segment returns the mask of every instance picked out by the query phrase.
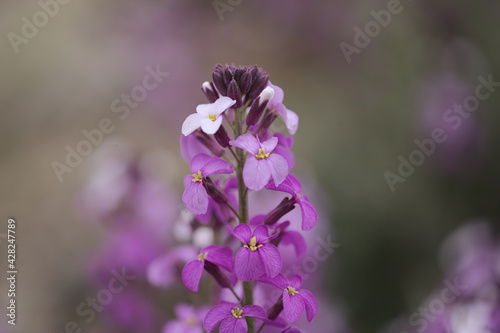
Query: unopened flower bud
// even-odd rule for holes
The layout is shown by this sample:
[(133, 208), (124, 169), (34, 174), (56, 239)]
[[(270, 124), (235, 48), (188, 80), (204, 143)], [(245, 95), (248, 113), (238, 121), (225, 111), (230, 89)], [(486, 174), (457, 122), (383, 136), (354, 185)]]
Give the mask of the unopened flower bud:
[(213, 84), (212, 82), (205, 81), (202, 85), (201, 89), (207, 98), (210, 103), (214, 103), (219, 97), (214, 85)]
[(221, 95), (226, 96), (227, 94), (227, 86), (225, 82), (224, 83), (223, 73), (219, 70), (215, 69), (212, 74), (213, 83)]
[(239, 86), (242, 94), (247, 94), (249, 91), (253, 82), (253, 78), (251, 70), (247, 70), (242, 76), (240, 81), (239, 82)]
[(260, 137), (265, 137), (267, 131), (275, 120), (276, 120), (278, 116), (275, 112), (268, 109), (264, 115), (263, 118), (255, 131), (255, 135), (259, 136)]
[(251, 106), (250, 110), (246, 119), (246, 124), (249, 126), (254, 125), (257, 123), (269, 101), (274, 97), (274, 90), (270, 87), (266, 87), (262, 92), (257, 99), (255, 99)]
[(223, 274), (218, 266), (206, 260), (205, 261), (204, 268), (215, 280), (219, 285), (220, 287), (225, 288), (229, 288), (231, 285), (230, 280)]
[(227, 204), (228, 202), (228, 198), (226, 194), (216, 185), (213, 182), (209, 177), (205, 177), (203, 180), (203, 184), (206, 190), (208, 195), (217, 203), (222, 204)]
[(230, 138), (227, 132), (224, 127), (225, 126), (221, 126), (218, 131), (214, 134), (214, 137), (221, 147), (225, 148), (229, 147), (229, 144)]
[(232, 99), (236, 101), (235, 107), (238, 108), (242, 106), (243, 105), (242, 101), (242, 97), (240, 89), (237, 83), (233, 78), (228, 85), (227, 96)]
[(277, 302), (269, 309), (267, 313), (268, 315), (268, 319), (271, 321), (275, 320), (281, 313), (283, 310), (284, 309), (283, 304), (283, 296), (281, 295)]
[(217, 142), (215, 142), (212, 138), (202, 131), (200, 130), (195, 130), (197, 131), (193, 132), (196, 136), (197, 139), (204, 145), (216, 156), (220, 156), (222, 155), (224, 151)]
[(269, 79), (269, 75), (263, 71), (259, 70), (252, 86), (248, 94), (251, 99), (255, 98), (264, 90), (268, 83)]
[(272, 225), (276, 223), (279, 219), (291, 211), (295, 208), (295, 202), (293, 198), (284, 198), (276, 208), (275, 208), (265, 216), (264, 220), (264, 224), (267, 225)]

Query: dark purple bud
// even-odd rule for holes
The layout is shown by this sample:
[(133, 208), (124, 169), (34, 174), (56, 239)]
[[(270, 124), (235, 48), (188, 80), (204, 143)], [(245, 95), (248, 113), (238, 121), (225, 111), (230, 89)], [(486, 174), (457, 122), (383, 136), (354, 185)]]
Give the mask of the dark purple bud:
[(272, 124), (277, 118), (277, 114), (275, 112), (268, 109), (264, 115), (263, 119), (262, 119), (257, 128), (255, 131), (255, 135), (259, 136), (260, 138), (265, 137), (265, 135), (268, 130)]
[(292, 198), (284, 198), (276, 208), (275, 208), (265, 216), (264, 220), (264, 224), (268, 225), (272, 225), (276, 223), (279, 219), (291, 211), (295, 208), (295, 200)]
[(214, 85), (212, 84), (214, 83), (210, 82), (207, 81), (203, 83), (201, 88), (203, 92), (207, 98), (210, 103), (214, 103), (219, 97)]
[(251, 106), (250, 110), (246, 119), (246, 124), (249, 126), (256, 125), (269, 101), (273, 98), (274, 94), (274, 90), (270, 87), (266, 87), (256, 100), (255, 99)]
[(230, 66), (226, 65), (226, 67), (223, 74), (224, 74), (224, 80), (227, 86), (229, 87), (229, 84), (234, 77), (234, 74), (235, 70), (233, 66)]
[(268, 310), (268, 318), (270, 321), (274, 321), (280, 314), (283, 310), (283, 296), (281, 295), (277, 302)]
[(237, 108), (242, 107), (243, 103), (242, 102), (242, 97), (241, 92), (237, 83), (234, 79), (232, 80), (231, 80), (228, 86), (227, 96), (232, 99), (236, 101), (235, 105), (233, 105)]
[(205, 177), (204, 179), (203, 177), (203, 184), (206, 190), (208, 195), (216, 202), (220, 204), (226, 204), (228, 203), (228, 199), (226, 194), (217, 186), (213, 183), (213, 182), (209, 177)]
[(249, 91), (253, 82), (253, 78), (250, 70), (248, 70), (242, 75), (239, 85), (240, 89), (242, 94), (247, 94)]
[(214, 137), (221, 147), (225, 148), (229, 147), (229, 141), (231, 140), (227, 132), (224, 127), (225, 126), (220, 126), (219, 130), (214, 134)]
[(223, 274), (218, 266), (206, 260), (204, 262), (204, 268), (215, 280), (219, 285), (220, 287), (225, 288), (229, 288), (231, 285), (230, 280)]
[(200, 130), (196, 130), (194, 133), (199, 141), (204, 145), (216, 156), (220, 156), (222, 155), (224, 151), (217, 142), (205, 133)]
[(227, 94), (227, 86), (225, 82), (224, 81), (222, 73), (218, 71), (214, 71), (212, 74), (212, 78), (215, 86), (221, 95), (226, 96)]
[(267, 85), (269, 80), (269, 76), (268, 74), (264, 72), (265, 73), (258, 73), (258, 75), (253, 84), (248, 94), (251, 99), (255, 98), (260, 95), (260, 93), (264, 90)]

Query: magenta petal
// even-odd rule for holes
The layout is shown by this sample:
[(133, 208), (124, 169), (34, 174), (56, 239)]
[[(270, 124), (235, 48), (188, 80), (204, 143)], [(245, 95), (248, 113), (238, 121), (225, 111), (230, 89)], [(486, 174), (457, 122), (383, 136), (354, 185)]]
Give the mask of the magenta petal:
[(302, 257), (305, 253), (307, 249), (307, 245), (305, 240), (301, 233), (300, 233), (296, 231), (287, 231), (287, 232), (283, 234), (280, 245), (281, 244), (286, 245), (290, 245), (290, 244), (294, 247), (297, 257)]
[(195, 214), (203, 214), (207, 212), (208, 206), (208, 195), (202, 183), (198, 182), (191, 182), (187, 187), (184, 192), (182, 198), (183, 203), (188, 210)]
[(280, 273), (282, 267), (282, 263), (280, 254), (278, 249), (274, 245), (266, 243), (262, 246), (258, 251), (262, 259), (264, 266), (266, 276), (272, 278), (276, 276)]
[(192, 179), (193, 181), (193, 176), (191, 175), (186, 175), (184, 178), (183, 182), (185, 189), (193, 182)]
[(259, 225), (264, 223), (264, 221), (265, 215), (261, 214), (259, 214), (250, 219), (249, 224), (252, 225)]
[(234, 172), (234, 170), (232, 166), (227, 162), (217, 157), (213, 157), (208, 160), (205, 163), (201, 168), (201, 172), (203, 177), (204, 177), (216, 174), (230, 174)]
[(206, 260), (219, 266), (229, 272), (233, 272), (234, 268), (233, 252), (231, 248), (227, 247), (222, 247), (213, 245), (208, 247), (207, 247), (200, 251), (202, 253), (207, 253), (207, 257)]
[(286, 290), (283, 293), (283, 298), (284, 314), (286, 319), (292, 322), (296, 321), (300, 317), (304, 311), (305, 307), (304, 301), (300, 295), (300, 290), (299, 294), (291, 295), (290, 296)]
[(274, 154), (277, 154), (283, 157), (287, 162), (289, 172), (294, 168), (295, 164), (295, 157), (293, 153), (289, 150), (285, 148), (279, 146), (274, 150)]
[(184, 267), (182, 271), (182, 277), (183, 281), (187, 288), (193, 291), (198, 291), (199, 287), (199, 283), (201, 279), (202, 273), (203, 273), (204, 263), (196, 259), (187, 263)]
[(262, 307), (254, 305), (247, 305), (242, 308), (243, 311), (242, 316), (250, 316), (256, 318), (265, 320), (269, 318), (268, 317), (265, 311)]
[(220, 333), (247, 333), (248, 328), (247, 326), (246, 319), (242, 318), (237, 319), (232, 316), (227, 318), (223, 320), (220, 327), (219, 332)]
[(278, 86), (271, 84), (271, 82), (269, 82), (268, 85), (270, 87), (274, 90), (274, 95), (270, 102), (271, 105), (282, 103), (284, 98), (284, 93), (282, 89)]
[(275, 184), (277, 186), (283, 182), (288, 174), (288, 165), (286, 161), (281, 155), (275, 154), (271, 154), (267, 159), (270, 165), (271, 169), (272, 176)]
[(207, 314), (204, 320), (203, 325), (204, 329), (209, 333), (213, 331), (217, 326), (220, 322), (229, 316), (231, 316), (230, 308), (226, 307), (228, 306), (219, 305), (212, 308)]
[(211, 159), (211, 158), (209, 155), (205, 154), (198, 154), (192, 158), (190, 165), (190, 169), (192, 173), (198, 173), (199, 170), (201, 170), (204, 164), (208, 162), (207, 161)]
[(252, 251), (243, 247), (236, 253), (235, 264), (235, 272), (238, 279), (242, 281), (249, 281), (257, 279), (264, 274), (264, 265), (262, 261), (260, 256), (260, 252), (261, 248), (257, 251)]
[(318, 218), (317, 212), (316, 211), (314, 207), (305, 199), (301, 199), (299, 202), (302, 214), (302, 230), (307, 231), (312, 229), (316, 223)]
[(259, 282), (265, 283), (271, 285), (272, 285), (280, 289), (285, 289), (288, 287), (289, 283), (288, 281), (283, 274), (279, 273), (276, 277), (272, 278), (267, 278), (267, 277), (259, 279)]
[[(271, 166), (268, 160), (274, 155), (270, 155), (267, 159), (258, 160), (255, 156), (248, 156), (247, 160), (244, 167), (243, 174), (244, 181), (247, 187), (251, 190), (258, 191), (262, 189), (267, 183), (271, 175)], [(283, 161), (285, 160), (280, 156)]]
[(254, 235), (258, 244), (262, 243), (267, 240), (269, 239), (269, 230), (267, 226), (263, 225), (260, 225), (256, 227), (253, 233), (253, 237)]
[(311, 292), (307, 290), (302, 289), (298, 292), (302, 297), (305, 304), (305, 308), (307, 316), (307, 319), (310, 323), (316, 316), (318, 312), (318, 304), (314, 296)]
[(236, 139), (229, 142), (232, 146), (240, 148), (248, 152), (253, 155), (257, 155), (260, 147), (260, 145), (258, 141), (253, 135), (249, 134), (243, 134)]
[(278, 143), (278, 138), (276, 137), (271, 137), (270, 139), (260, 144), (263, 149), (265, 149), (266, 153), (272, 153), (276, 147)]
[(298, 274), (294, 274), (288, 278), (289, 285), (298, 290), (302, 284), (303, 280), (301, 276)]
[(232, 235), (243, 243), (246, 244), (251, 241), (252, 233), (251, 228), (246, 224), (238, 224), (234, 229), (234, 230), (228, 225), (226, 226), (226, 230)]

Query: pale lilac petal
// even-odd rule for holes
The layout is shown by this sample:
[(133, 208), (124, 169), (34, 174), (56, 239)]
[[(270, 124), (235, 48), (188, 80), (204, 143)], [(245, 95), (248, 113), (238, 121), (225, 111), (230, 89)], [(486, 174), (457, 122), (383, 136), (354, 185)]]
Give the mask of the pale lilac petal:
[(211, 112), (215, 114), (215, 117), (219, 117), (223, 112), (236, 103), (236, 101), (231, 99), (231, 98), (224, 96), (222, 96), (213, 103)]
[(271, 84), (271, 82), (269, 82), (268, 85), (270, 87), (274, 90), (274, 95), (269, 104), (273, 105), (282, 103), (284, 98), (284, 93), (282, 89), (278, 86)]
[(202, 168), (211, 158), (209, 155), (205, 154), (199, 154), (195, 156), (194, 156), (190, 164), (190, 169), (192, 173), (198, 173), (198, 171), (202, 169)]
[(243, 174), (244, 182), (247, 187), (251, 190), (258, 191), (265, 187), (271, 175), (271, 164), (268, 160), (272, 155), (267, 159), (258, 160), (255, 156), (248, 156), (247, 160), (244, 167)]
[(248, 316), (256, 318), (265, 320), (269, 318), (268, 317), (265, 311), (262, 307), (254, 305), (247, 305), (242, 308), (243, 311), (242, 316)]
[(248, 328), (247, 325), (246, 320), (243, 318), (238, 319), (234, 318), (231, 314), (231, 317), (229, 317), (223, 320), (220, 327), (219, 332), (220, 333), (247, 333)]
[(220, 305), (212, 308), (207, 314), (204, 320), (203, 325), (204, 329), (209, 333), (213, 331), (221, 321), (229, 317), (230, 316), (232, 316), (230, 310), (231, 309), (226, 306)]
[(196, 111), (198, 115), (200, 115), (201, 118), (208, 118), (209, 114), (211, 113), (213, 104), (201, 104), (196, 107)]
[(293, 153), (288, 149), (278, 146), (274, 149), (274, 154), (276, 154), (281, 155), (287, 162), (289, 172), (290, 171), (294, 168), (295, 164), (295, 157)]
[(283, 182), (288, 174), (288, 165), (286, 161), (281, 155), (275, 154), (271, 154), (266, 160), (269, 162), (271, 169), (272, 176), (275, 184), (277, 186)]
[(303, 280), (301, 276), (298, 274), (294, 274), (288, 278), (289, 285), (298, 290), (302, 284)]
[(206, 161), (206, 162), (201, 169), (201, 170), (203, 177), (204, 177), (216, 174), (230, 174), (234, 172), (233, 168), (228, 162), (217, 157), (213, 157)]
[(167, 322), (162, 330), (162, 333), (168, 333), (183, 332), (185, 328), (185, 324), (182, 322), (178, 320), (172, 320), (168, 322)]
[(253, 155), (257, 155), (260, 148), (261, 148), (259, 143), (258, 141), (253, 135), (249, 134), (244, 134), (239, 136), (236, 140), (232, 140), (229, 142), (232, 146), (240, 148), (248, 152)]
[(278, 143), (278, 138), (274, 137), (271, 137), (270, 139), (266, 141), (261, 143), (261, 146), (264, 150), (265, 148), (266, 153), (271, 153), (276, 147)]
[(273, 135), (274, 136), (278, 138), (278, 145), (284, 148), (289, 149), (293, 147), (294, 140), (292, 136), (286, 136), (282, 133), (280, 132), (278, 132)]
[(217, 132), (221, 125), (223, 120), (222, 117), (218, 117), (215, 121), (210, 120), (209, 118), (205, 118), (201, 120), (201, 130), (207, 134), (214, 134)]
[(318, 218), (318, 217), (317, 213), (315, 209), (307, 200), (308, 199), (304, 197), (303, 199), (299, 200), (299, 204), (301, 209), (302, 215), (302, 230), (307, 231), (312, 229), (316, 223)]
[(208, 206), (208, 195), (205, 188), (203, 187), (202, 183), (198, 182), (191, 182), (185, 190), (182, 197), (182, 201), (186, 208), (194, 214), (203, 214), (207, 212)]
[(270, 181), (266, 184), (265, 188), (271, 190), (283, 192), (291, 194), (292, 196), (296, 196), (296, 193), (288, 180), (288, 176), (282, 183), (277, 186), (275, 185), (274, 180), (275, 179), (268, 180)]
[(257, 243), (260, 244), (269, 239), (269, 230), (267, 226), (263, 225), (260, 225), (256, 227), (253, 233), (253, 236), (257, 237), (256, 238)]
[(182, 134), (186, 136), (190, 134), (200, 127), (203, 118), (198, 114), (192, 114), (187, 117), (182, 126)]
[(222, 247), (214, 245), (207, 247), (199, 252), (208, 254), (206, 260), (219, 266), (229, 272), (233, 272), (234, 268), (233, 252), (231, 248), (227, 247)]
[(235, 260), (235, 270), (237, 278), (242, 281), (249, 281), (257, 279), (261, 277), (264, 273), (264, 265), (261, 259), (260, 252), (263, 247), (259, 249), (259, 251), (252, 251), (243, 247), (237, 252)]
[(226, 230), (232, 235), (243, 243), (246, 244), (251, 241), (252, 233), (251, 228), (246, 224), (238, 224), (234, 229), (234, 230), (228, 225), (226, 226)]
[(184, 178), (183, 182), (185, 189), (192, 183), (193, 177), (192, 175), (186, 175)]
[(261, 257), (262, 262), (264, 265), (265, 272), (267, 277), (273, 278), (280, 273), (282, 267), (282, 263), (280, 254), (278, 249), (274, 245), (267, 243), (260, 247), (258, 251)]
[(285, 245), (291, 245), (294, 247), (297, 257), (302, 257), (305, 253), (307, 249), (307, 245), (305, 240), (301, 233), (300, 233), (296, 231), (288, 231), (283, 234), (280, 245), (282, 244)]
[(290, 296), (286, 290), (283, 293), (283, 300), (284, 314), (286, 319), (292, 322), (296, 321), (302, 314), (305, 309), (304, 299), (300, 295), (300, 290), (299, 294), (291, 295)]
[(280, 289), (285, 289), (288, 287), (289, 283), (285, 276), (282, 274), (280, 273), (273, 278), (267, 278), (267, 277), (259, 279), (259, 282), (265, 283), (271, 285), (272, 285)]
[(294, 135), (296, 132), (298, 128), (299, 120), (299, 118), (296, 113), (290, 110), (285, 110), (287, 111), (286, 124), (288, 130), (291, 135)]
[(198, 291), (200, 282), (204, 267), (204, 263), (196, 259), (195, 260), (188, 262), (184, 267), (182, 271), (182, 277), (183, 281), (187, 288), (193, 291)]
[(302, 296), (305, 306), (305, 307), (307, 318), (307, 319), (310, 323), (316, 316), (318, 312), (318, 304), (314, 296), (311, 292), (307, 290), (302, 289), (298, 293)]

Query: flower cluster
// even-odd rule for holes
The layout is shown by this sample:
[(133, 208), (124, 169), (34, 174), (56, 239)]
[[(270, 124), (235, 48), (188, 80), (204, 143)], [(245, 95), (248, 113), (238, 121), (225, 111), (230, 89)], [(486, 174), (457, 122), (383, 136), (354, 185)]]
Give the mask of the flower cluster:
[[(293, 245), (298, 256), (306, 252), (306, 243), (301, 232), (287, 230), (290, 223), (281, 219), (298, 206), (302, 216), (302, 230), (307, 231), (313, 228), (318, 218), (315, 208), (301, 192), (301, 183), (291, 172), (295, 161), (290, 149), (293, 144), (293, 139), (273, 130), (275, 121), (282, 121), (290, 134), (295, 134), (298, 126), (298, 116), (283, 104), (284, 95), (282, 89), (272, 84), (267, 73), (257, 66), (240, 67), (216, 65), (212, 74), (212, 82), (204, 82), (201, 89), (210, 103), (198, 105), (195, 113), (188, 116), (182, 126), (181, 148), (183, 156), (190, 164), (190, 174), (184, 177), (183, 205), (196, 217), (198, 222), (214, 230), (213, 244), (206, 246), (191, 257), (182, 270), (182, 278), (186, 287), (197, 292), (204, 272), (212, 276), (220, 288), (228, 290), (234, 295), (233, 303), (220, 299), (218, 305), (210, 309), (203, 320), (203, 329), (210, 333), (220, 326), (219, 332), (261, 332), (268, 327), (276, 327), (283, 332), (301, 332), (292, 325), (305, 313), (308, 321), (312, 321), (318, 312), (318, 304), (312, 293), (302, 287), (302, 277), (297, 274), (286, 276), (282, 270), (282, 254), (280, 250), (280, 243)], [(251, 214), (256, 207), (250, 207), (248, 197), (257, 191), (279, 191), (288, 195), (273, 209), (266, 214)], [(281, 289), (279, 298), (272, 300), (273, 305), (254, 304), (254, 290), (262, 285), (267, 285)]]

